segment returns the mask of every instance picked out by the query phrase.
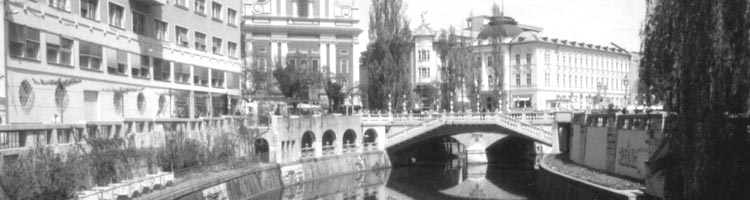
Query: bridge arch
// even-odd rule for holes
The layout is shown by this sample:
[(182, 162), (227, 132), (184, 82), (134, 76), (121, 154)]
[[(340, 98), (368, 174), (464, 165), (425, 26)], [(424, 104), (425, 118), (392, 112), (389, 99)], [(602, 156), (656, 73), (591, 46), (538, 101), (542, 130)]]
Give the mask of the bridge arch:
[(315, 134), (311, 131), (306, 131), (303, 135), (302, 137), (301, 148), (305, 149), (306, 148), (312, 148), (312, 145), (315, 141)]
[(394, 141), (389, 135), (390, 142), (387, 146), (388, 151), (396, 151), (413, 144), (436, 137), (440, 137), (456, 135), (468, 133), (477, 133), (498, 134), (517, 137), (533, 142), (540, 142), (538, 139), (515, 131), (503, 126), (492, 124), (476, 124), (472, 125), (466, 124), (450, 124), (450, 123), (442, 125), (422, 131), (418, 134), (413, 135), (407, 138), (402, 138), (398, 141)]
[(375, 143), (378, 136), (378, 134), (376, 130), (372, 129), (367, 129), (365, 132), (363, 137), (362, 142), (367, 144), (368, 143)]
[(322, 145), (323, 147), (336, 145), (335, 144), (336, 136), (334, 131), (329, 129), (330, 130), (325, 131), (322, 137), (322, 141), (321, 139)]

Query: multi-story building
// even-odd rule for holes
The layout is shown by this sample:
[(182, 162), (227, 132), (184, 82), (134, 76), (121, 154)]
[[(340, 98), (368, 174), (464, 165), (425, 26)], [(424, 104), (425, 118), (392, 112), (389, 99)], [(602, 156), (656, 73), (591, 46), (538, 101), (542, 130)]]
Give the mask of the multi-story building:
[[(481, 90), (479, 100), (480, 109), (495, 110), (492, 106), (501, 102), (511, 109), (533, 110), (578, 109), (597, 108), (611, 103), (617, 106), (622, 106), (628, 103), (626, 97), (634, 79), (631, 67), (631, 55), (623, 48), (598, 45), (541, 36), (542, 28), (520, 24), (510, 17), (475, 16), (468, 18), (464, 34), (472, 37), (471, 48), (475, 58), (477, 67), (481, 77)], [(431, 43), (437, 40), (436, 34), (423, 24), (415, 30), (415, 51), (418, 59), (413, 65), (415, 85), (439, 82), (439, 66), (438, 53)], [(491, 44), (488, 31), (501, 31), (503, 36), (500, 45), (502, 62), (499, 69), (503, 70), (503, 82), (500, 90), (492, 81), (496, 80), (493, 66), (495, 47)], [(489, 22), (494, 19), (502, 22), (500, 27), (490, 27)], [(497, 99), (501, 95), (496, 92), (501, 91), (505, 99)], [(455, 91), (456, 95), (466, 93), (465, 91)]]
[(165, 1), (161, 0), (73, 0), (25, 1), (8, 1), (9, 14), (5, 18), (7, 46), (5, 69), (5, 79), (8, 109), (6, 115), (7, 123), (67, 123), (107, 121), (120, 121), (131, 118), (191, 118), (221, 116), (233, 113), (239, 99), (239, 76), (241, 69), (238, 49), (240, 40), (239, 14), (240, 2), (224, 0)]
[(15, 159), (23, 152), (39, 144), (52, 146), (57, 153), (72, 149), (74, 143), (83, 143), (89, 137), (123, 138), (136, 147), (163, 145), (168, 136), (182, 131), (205, 133), (208, 128), (219, 129), (238, 124), (236, 115), (240, 97), (240, 66), (239, 51), (240, 37), (239, 14), (241, 2), (225, 0), (166, 1), (162, 0), (56, 0), (40, 1), (10, 0), (5, 2), (3, 17), (3, 54), (0, 108), (4, 125), (0, 125), (0, 152), (3, 156), (2, 162)]
[[(359, 26), (359, 8), (355, 0), (331, 0), (327, 1), (305, 0), (244, 0), (243, 5), (243, 20), (242, 31), (244, 35), (245, 61), (257, 67), (273, 70), (272, 66), (293, 66), (310, 67), (323, 73), (342, 77), (342, 81), (346, 88), (356, 88), (359, 81), (359, 52), (354, 52), (354, 46), (358, 44), (358, 37), (362, 30)], [(314, 90), (310, 97), (314, 100), (325, 96), (325, 92)], [(352, 102), (359, 103), (359, 100), (345, 102)]]

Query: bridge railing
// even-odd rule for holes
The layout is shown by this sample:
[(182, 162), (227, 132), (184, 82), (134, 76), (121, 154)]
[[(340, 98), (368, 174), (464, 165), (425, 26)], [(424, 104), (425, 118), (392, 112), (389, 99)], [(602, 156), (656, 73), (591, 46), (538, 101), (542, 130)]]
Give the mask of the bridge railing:
[(462, 117), (467, 117), (483, 115), (487, 116), (502, 115), (506, 115), (514, 120), (529, 121), (537, 121), (554, 120), (554, 113), (542, 112), (503, 112), (499, 113), (495, 112), (475, 113), (466, 113), (459, 112), (455, 113), (437, 113), (415, 114), (368, 114), (366, 113), (360, 114), (362, 122), (370, 123), (408, 122), (420, 122), (439, 117), (449, 116)]

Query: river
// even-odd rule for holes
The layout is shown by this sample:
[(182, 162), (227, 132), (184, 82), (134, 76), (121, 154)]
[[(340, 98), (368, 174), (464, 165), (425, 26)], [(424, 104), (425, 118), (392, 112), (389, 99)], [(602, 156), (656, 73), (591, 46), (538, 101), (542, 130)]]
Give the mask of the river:
[(431, 200), (436, 199), (533, 199), (534, 194), (534, 182), (536, 178), (536, 171), (529, 167), (489, 165), (485, 164), (468, 164), (463, 160), (456, 159), (440, 163), (403, 167), (395, 167), (387, 169), (343, 175), (309, 182), (302, 184), (290, 186), (283, 189), (269, 192), (252, 198), (254, 200), (316, 200), (320, 199), (341, 200), (359, 199), (374, 200), (396, 200), (419, 199)]

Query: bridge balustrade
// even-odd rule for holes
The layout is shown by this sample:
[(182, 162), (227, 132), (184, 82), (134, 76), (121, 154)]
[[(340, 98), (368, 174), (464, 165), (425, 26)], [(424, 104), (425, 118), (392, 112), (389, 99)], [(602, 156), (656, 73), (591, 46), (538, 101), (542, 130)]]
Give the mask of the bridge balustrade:
[(327, 155), (334, 155), (335, 153), (335, 146), (323, 146), (322, 149), (322, 153), (324, 156)]
[(314, 148), (310, 147), (308, 148), (302, 148), (301, 151), (301, 158), (304, 159), (309, 158), (313, 158), (315, 157), (314, 152), (315, 152)]
[(378, 149), (378, 144), (376, 143), (364, 143), (363, 146), (363, 151), (367, 152), (368, 151), (377, 151)]
[(344, 144), (342, 149), (343, 151), (343, 153), (356, 153), (357, 148), (356, 144), (350, 143), (352, 144)]

